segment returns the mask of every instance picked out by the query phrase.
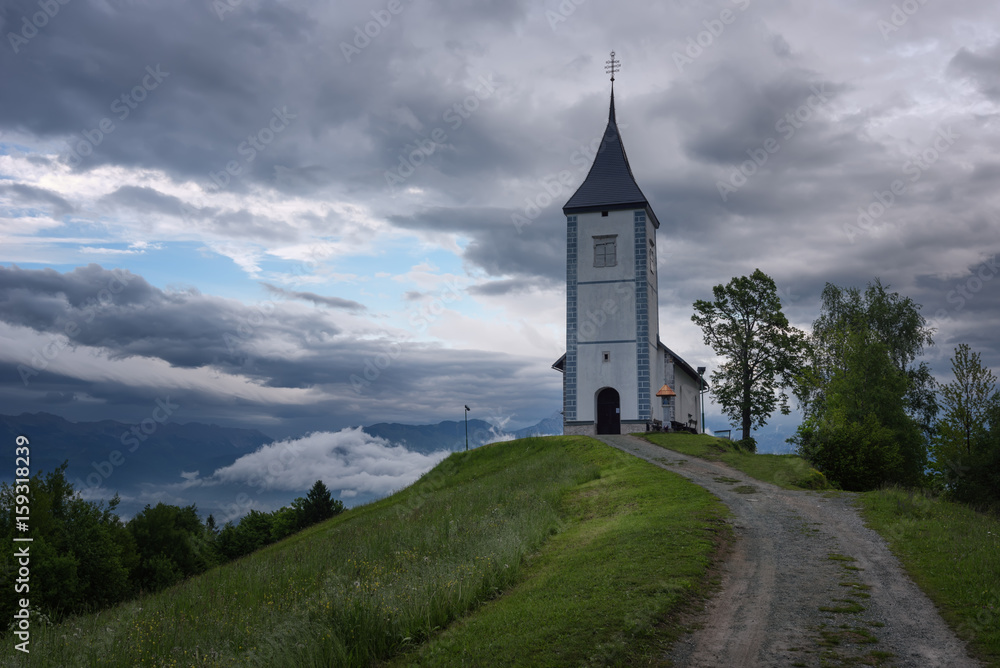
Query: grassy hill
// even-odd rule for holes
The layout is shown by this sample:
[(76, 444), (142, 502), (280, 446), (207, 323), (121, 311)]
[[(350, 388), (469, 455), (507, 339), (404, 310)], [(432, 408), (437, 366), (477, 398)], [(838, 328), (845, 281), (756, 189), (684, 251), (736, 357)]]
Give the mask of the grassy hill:
[(359, 507), (240, 560), (215, 569), (172, 588), (101, 613), (71, 619), (58, 626), (42, 627), (34, 620), (30, 656), (14, 651), (9, 641), (0, 648), (0, 664), (40, 666), (297, 666), (364, 665), (388, 661), (408, 665), (577, 665), (589, 663), (655, 664), (671, 634), (677, 610), (707, 587), (705, 573), (720, 540), (725, 537), (724, 507), (705, 491), (680, 477), (588, 438), (548, 437), (518, 440), (453, 454), (412, 486), (378, 502)]

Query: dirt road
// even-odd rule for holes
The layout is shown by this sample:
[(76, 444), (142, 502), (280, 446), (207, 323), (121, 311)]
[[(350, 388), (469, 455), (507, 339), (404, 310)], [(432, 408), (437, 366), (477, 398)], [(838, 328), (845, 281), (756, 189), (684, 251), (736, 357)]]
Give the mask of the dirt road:
[(866, 528), (852, 504), (853, 494), (789, 491), (749, 477), (723, 464), (684, 456), (631, 436), (601, 436), (599, 440), (689, 478), (719, 497), (731, 510), (736, 542), (723, 567), (721, 588), (694, 622), (698, 629), (679, 640), (668, 658), (678, 667), (710, 667), (714, 668), (865, 665), (962, 668), (981, 665), (969, 657), (964, 646), (943, 622), (931, 601), (912, 583), (879, 535)]

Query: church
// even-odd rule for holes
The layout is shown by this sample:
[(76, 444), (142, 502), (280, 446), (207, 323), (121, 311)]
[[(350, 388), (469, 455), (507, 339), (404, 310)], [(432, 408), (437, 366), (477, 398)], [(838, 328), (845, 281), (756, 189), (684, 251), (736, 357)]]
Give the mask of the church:
[(609, 118), (599, 151), (585, 180), (563, 207), (567, 226), (567, 280), (566, 353), (552, 366), (563, 374), (563, 433), (585, 435), (630, 433), (664, 429), (682, 429), (702, 432), (702, 398), (704, 366), (694, 369), (659, 340), (656, 232), (660, 223), (632, 174), (616, 121), (613, 86), (617, 60), (608, 61), (612, 84)]

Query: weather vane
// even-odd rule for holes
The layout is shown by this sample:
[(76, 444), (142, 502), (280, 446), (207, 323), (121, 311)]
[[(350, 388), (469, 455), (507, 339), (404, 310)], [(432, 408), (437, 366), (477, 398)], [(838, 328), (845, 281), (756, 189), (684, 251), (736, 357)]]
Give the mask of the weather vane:
[(606, 61), (606, 73), (611, 73), (611, 82), (615, 82), (615, 73), (620, 70), (620, 61), (615, 59), (615, 53), (613, 50), (610, 54), (611, 58), (610, 60)]

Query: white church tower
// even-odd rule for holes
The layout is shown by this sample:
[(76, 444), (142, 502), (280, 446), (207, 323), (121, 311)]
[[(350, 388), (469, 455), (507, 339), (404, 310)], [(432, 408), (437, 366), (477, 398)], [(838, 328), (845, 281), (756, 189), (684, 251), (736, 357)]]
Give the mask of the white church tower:
[(613, 84), (618, 65), (612, 52), (609, 63), (612, 85), (609, 119), (600, 148), (585, 180), (563, 208), (567, 223), (567, 299), (566, 354), (552, 366), (564, 373), (564, 433), (589, 435), (639, 432), (670, 427), (701, 430), (701, 376), (659, 341), (657, 257), (656, 231), (661, 225), (632, 174), (616, 121)]

